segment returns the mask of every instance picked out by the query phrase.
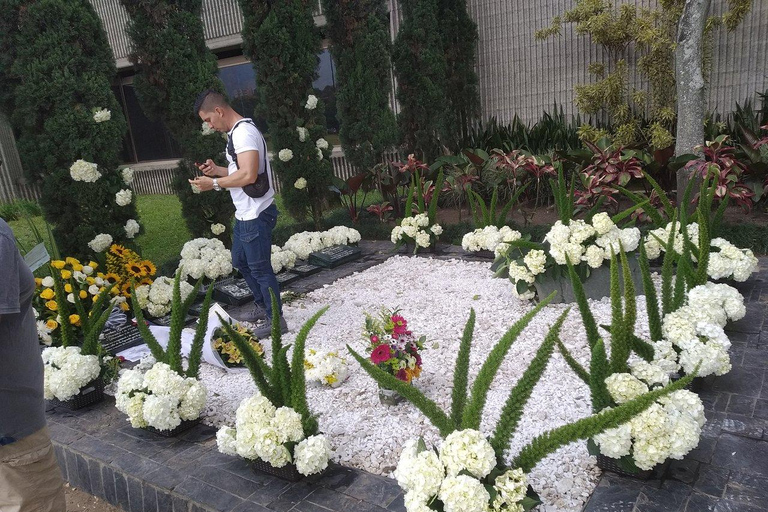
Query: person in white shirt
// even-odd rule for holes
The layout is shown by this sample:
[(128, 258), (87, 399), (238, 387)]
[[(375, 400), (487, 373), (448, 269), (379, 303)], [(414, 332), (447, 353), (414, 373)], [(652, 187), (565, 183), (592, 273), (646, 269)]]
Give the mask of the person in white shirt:
[(227, 189), (230, 193), (236, 210), (232, 250), (233, 266), (239, 270), (251, 289), (254, 299), (254, 309), (240, 320), (252, 322), (263, 320), (265, 322), (253, 332), (259, 338), (269, 337), (271, 330), (272, 309), (270, 290), (275, 294), (280, 312), (280, 325), (282, 333), (287, 331), (287, 325), (282, 315), (279, 286), (271, 265), (272, 232), (276, 224), (278, 212), (273, 200), (274, 192), (265, 140), (253, 121), (240, 115), (229, 105), (223, 95), (213, 90), (207, 90), (199, 95), (194, 106), (195, 113), (214, 130), (228, 134), (227, 156), (228, 167), (217, 166), (211, 159), (197, 165), (204, 175), (188, 181), (202, 191)]

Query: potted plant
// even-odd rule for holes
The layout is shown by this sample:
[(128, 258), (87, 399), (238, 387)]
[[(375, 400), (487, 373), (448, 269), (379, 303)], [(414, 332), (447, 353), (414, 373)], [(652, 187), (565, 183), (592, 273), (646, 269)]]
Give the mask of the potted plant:
[[(173, 284), (170, 331), (167, 347), (161, 346), (145, 322), (142, 310), (137, 301), (132, 304), (139, 331), (156, 361), (146, 372), (136, 369), (122, 371), (117, 384), (116, 408), (126, 414), (133, 427), (146, 429), (168, 437), (176, 435), (197, 424), (206, 401), (207, 391), (198, 378), (208, 314), (212, 298), (213, 287), (208, 287), (188, 359), (187, 370), (183, 368), (181, 352), (181, 337), (184, 319), (201, 283), (200, 278), (186, 300), (181, 297), (181, 272), (177, 272)], [(133, 295), (137, 294), (131, 285)]]
[[(232, 338), (225, 328), (220, 326), (214, 330), (211, 342), (214, 350), (224, 365), (229, 368), (241, 368), (245, 366), (242, 354), (237, 347)], [(232, 329), (243, 338), (245, 342), (249, 344), (257, 355), (263, 356), (264, 352), (264, 348), (257, 338), (253, 333), (251, 329), (242, 324), (236, 322), (231, 325)]]
[(223, 426), (217, 434), (218, 447), (222, 453), (240, 456), (250, 461), (254, 469), (291, 481), (296, 481), (305, 476), (321, 472), (327, 467), (331, 449), (329, 441), (318, 431), (317, 419), (310, 412), (306, 396), (306, 384), (304, 368), (306, 339), (311, 329), (327, 308), (323, 308), (310, 318), (300, 330), (295, 341), (290, 365), (287, 355), (289, 347), (282, 344), (276, 299), (272, 293), (273, 313), (273, 327), (271, 335), (271, 365), (266, 362), (237, 330), (222, 319), (221, 323), (239, 350), (259, 392), (244, 400), (237, 410), (235, 427)]

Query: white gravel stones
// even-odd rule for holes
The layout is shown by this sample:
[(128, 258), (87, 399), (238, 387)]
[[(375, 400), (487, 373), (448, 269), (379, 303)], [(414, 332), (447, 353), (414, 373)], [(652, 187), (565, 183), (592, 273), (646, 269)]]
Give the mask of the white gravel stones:
[[(422, 375), (414, 384), (448, 412), (450, 403), (453, 369), (463, 327), (473, 307), (477, 318), (471, 359), (470, 384), (492, 346), (532, 305), (514, 298), (509, 280), (493, 278), (487, 263), (394, 256), (382, 264), (312, 292), (304, 299), (286, 306), (283, 313), (293, 331), (283, 337), (284, 343), (292, 343), (300, 326), (321, 307), (330, 305), (329, 311), (317, 322), (307, 341), (307, 348), (338, 351), (346, 355), (346, 343), (362, 353), (366, 345), (361, 334), (364, 324), (364, 312), (377, 313), (381, 307), (399, 307), (414, 333), (428, 336)], [(347, 356), (350, 379), (337, 389), (312, 384), (307, 391), (310, 408), (318, 415), (320, 428), (333, 444), (333, 461), (387, 476), (395, 469), (402, 445), (409, 439), (421, 435), (428, 444), (438, 445), (439, 433), (417, 409), (407, 402), (390, 408), (379, 403), (376, 384), (351, 357)], [(508, 460), (536, 435), (591, 414), (589, 389), (571, 370), (556, 351), (541, 381), (534, 390), (512, 442)], [(564, 447), (542, 461), (530, 474), (530, 482), (543, 499), (542, 511), (579, 510), (592, 492), (600, 474), (583, 440)], [(511, 387), (516, 383), (544, 339), (547, 331), (567, 305), (546, 307), (513, 344), (490, 390), (480, 430), (490, 436)], [(215, 426), (233, 423), (237, 404), (255, 391), (248, 372), (230, 372), (203, 364), (201, 378), (209, 392), (204, 421)], [(585, 367), (589, 360), (586, 336), (575, 304), (561, 330), (561, 339)], [(598, 324), (610, 322), (610, 304), (606, 298), (591, 305)], [(638, 335), (647, 334), (644, 301), (638, 300)], [(439, 348), (431, 349), (433, 341), (439, 343)], [(268, 341), (264, 346), (270, 358)]]

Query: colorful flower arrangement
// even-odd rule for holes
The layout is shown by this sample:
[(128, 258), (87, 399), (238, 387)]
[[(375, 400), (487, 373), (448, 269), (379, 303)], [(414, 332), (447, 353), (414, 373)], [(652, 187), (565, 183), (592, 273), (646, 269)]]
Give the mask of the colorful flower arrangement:
[(86, 355), (81, 353), (81, 346), (69, 346), (67, 347), (48, 347), (43, 350), (42, 355), (44, 366), (44, 396), (46, 400), (57, 399), (61, 401), (66, 401), (78, 394), (80, 390), (99, 376), (102, 370), (102, 366), (98, 355)]
[(420, 213), (411, 217), (405, 217), (401, 222), (399, 226), (395, 226), (391, 233), (391, 241), (398, 246), (410, 242), (415, 244), (415, 251), (419, 248), (427, 248), (437, 242), (439, 235), (443, 233), (443, 228), (437, 223), (430, 224), (428, 213)]
[(315, 381), (327, 386), (334, 388), (338, 387), (348, 378), (348, 372), (346, 359), (339, 356), (338, 352), (334, 351), (327, 351), (319, 352), (310, 348), (304, 361), (305, 376), (308, 381)]
[(475, 229), (473, 232), (465, 234), (462, 239), (462, 248), (467, 251), (474, 252), (485, 250), (493, 252), (497, 257), (501, 254), (506, 253), (509, 247), (509, 242), (521, 239), (521, 233), (506, 226), (499, 229), (495, 226), (491, 225), (481, 229)]
[(364, 337), (369, 343), (368, 349), (370, 362), (400, 380), (409, 383), (420, 376), (422, 367), (422, 359), (419, 352), (425, 348), (426, 336), (416, 338), (408, 328), (407, 320), (399, 314), (399, 310), (391, 310), (383, 309), (378, 319), (366, 314)]
[(321, 434), (305, 437), (302, 422), (302, 416), (292, 408), (284, 406), (277, 408), (266, 398), (259, 393), (256, 394), (242, 401), (237, 410), (235, 428), (224, 426), (217, 433), (217, 445), (221, 453), (238, 456), (252, 460), (261, 459), (276, 468), (281, 468), (290, 463), (294, 463), (298, 472), (306, 476), (321, 472), (327, 467), (331, 452), (330, 442)]
[[(141, 285), (135, 288), (135, 298), (139, 307), (153, 317), (158, 318), (165, 316), (171, 311), (172, 304), (174, 280), (168, 277), (162, 276), (150, 284)], [(183, 280), (180, 285), (180, 289), (182, 300), (185, 300), (193, 291), (193, 286)]]
[[(292, 235), (287, 241), (281, 250), (284, 252), (289, 251), (295, 254), (295, 259), (306, 260), (310, 253), (329, 247), (336, 245), (346, 245), (358, 243), (361, 239), (361, 235), (357, 230), (343, 226), (336, 226), (326, 231), (320, 232), (303, 232)], [(287, 268), (291, 268), (293, 266), (283, 265)]]
[(507, 469), (503, 472), (496, 469), (497, 461), (493, 447), (478, 430), (467, 429), (454, 431), (445, 438), (439, 451), (427, 447), (422, 439), (409, 440), (404, 446), (394, 475), (399, 485), (405, 492), (405, 507), (408, 512), (426, 512), (437, 509), (453, 512), (524, 511), (536, 501), (527, 497), (528, 487), (527, 477), (521, 469)]
[[(228, 367), (243, 367), (244, 365), (242, 354), (232, 340), (232, 338), (224, 328), (218, 326), (213, 333), (213, 347), (221, 357), (223, 363)], [(249, 328), (239, 323), (233, 323), (232, 327), (238, 334), (242, 336), (245, 340), (254, 350), (257, 355), (263, 356), (264, 352), (264, 348), (257, 338)]]
[(183, 279), (190, 277), (196, 280), (205, 277), (211, 280), (227, 276), (233, 272), (231, 253), (219, 239), (197, 238), (185, 243), (181, 251), (181, 259), (179, 266)]
[(126, 414), (132, 426), (138, 428), (150, 426), (160, 430), (172, 430), (181, 424), (182, 420), (192, 420), (197, 419), (205, 406), (207, 393), (204, 385), (195, 378), (182, 376), (165, 363), (157, 362), (145, 373), (138, 369), (124, 370), (117, 383), (116, 404), (117, 409)]

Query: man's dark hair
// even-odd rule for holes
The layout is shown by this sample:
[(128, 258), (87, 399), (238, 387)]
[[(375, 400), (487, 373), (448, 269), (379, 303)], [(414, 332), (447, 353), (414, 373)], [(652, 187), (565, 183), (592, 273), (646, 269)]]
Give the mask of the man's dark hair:
[(209, 88), (208, 90), (201, 92), (198, 96), (194, 104), (193, 110), (195, 115), (196, 115), (201, 111), (211, 112), (215, 107), (223, 107), (229, 105), (224, 95), (217, 91)]

